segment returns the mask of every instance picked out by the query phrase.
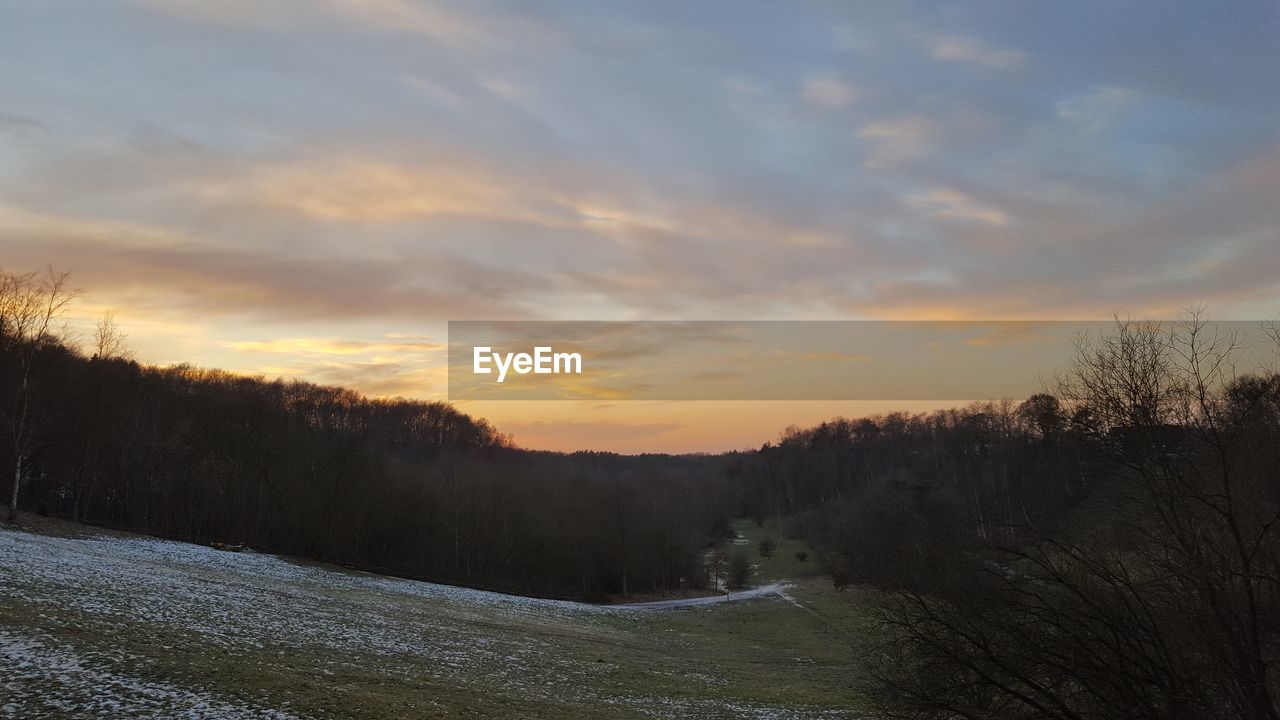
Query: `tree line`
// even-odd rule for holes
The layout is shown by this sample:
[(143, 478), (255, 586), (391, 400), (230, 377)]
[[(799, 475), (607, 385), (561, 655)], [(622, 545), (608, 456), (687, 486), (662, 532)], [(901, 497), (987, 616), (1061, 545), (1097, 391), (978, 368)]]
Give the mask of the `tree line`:
[(419, 578), (534, 595), (596, 599), (611, 595), (699, 588), (707, 582), (702, 555), (731, 510), (726, 481), (714, 458), (521, 451), (486, 421), (467, 416), (445, 403), (366, 398), (350, 390), (189, 367), (151, 367), (128, 358), (119, 331), (105, 318), (85, 353), (57, 333), (57, 316), (72, 298), (65, 275), (0, 273), (0, 388), (4, 427), (13, 440), (0, 448), (0, 461), (16, 471), (1, 487), (13, 507), (188, 541), (243, 546)]

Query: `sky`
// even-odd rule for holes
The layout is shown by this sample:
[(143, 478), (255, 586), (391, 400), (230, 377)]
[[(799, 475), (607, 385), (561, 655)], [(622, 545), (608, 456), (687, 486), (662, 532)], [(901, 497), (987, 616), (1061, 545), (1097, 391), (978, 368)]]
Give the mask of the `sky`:
[[(1166, 318), (1201, 304), (1217, 319), (1272, 319), (1280, 315), (1280, 3), (1271, 2), (675, 2), (331, 0), (0, 0), (0, 268), (68, 270), (82, 294), (68, 321), (82, 335), (103, 312), (112, 312), (140, 361), (162, 364), (181, 362), (352, 387), (373, 395), (444, 399), (447, 320), (1100, 319), (1113, 314)], [(689, 403), (462, 403), (533, 448), (691, 451), (756, 446), (790, 424), (883, 409), (836, 403)]]

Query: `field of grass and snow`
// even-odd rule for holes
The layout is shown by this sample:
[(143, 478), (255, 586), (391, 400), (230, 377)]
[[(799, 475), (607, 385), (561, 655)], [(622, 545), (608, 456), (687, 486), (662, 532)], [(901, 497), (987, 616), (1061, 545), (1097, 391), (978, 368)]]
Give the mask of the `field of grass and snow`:
[(231, 718), (601, 717), (856, 718), (860, 619), (855, 603), (812, 580), (762, 588), (739, 602), (677, 606), (599, 606), (518, 597), (359, 573), (254, 553), (233, 553), (151, 538), (93, 533), (75, 537), (0, 529), (0, 718), (82, 717)]

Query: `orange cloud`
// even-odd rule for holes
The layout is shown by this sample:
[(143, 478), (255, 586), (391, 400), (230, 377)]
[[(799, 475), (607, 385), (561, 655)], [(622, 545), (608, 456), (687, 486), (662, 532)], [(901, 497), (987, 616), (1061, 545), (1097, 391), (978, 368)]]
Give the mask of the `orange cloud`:
[(297, 337), (275, 339), (264, 341), (234, 341), (225, 343), (226, 347), (239, 351), (333, 355), (343, 356), (376, 353), (399, 353), (403, 352), (424, 353), (440, 353), (446, 348), (443, 344), (426, 341), (397, 341), (371, 342), (332, 338), (316, 338)]
[(213, 203), (257, 205), (292, 210), (326, 220), (388, 222), (435, 216), (457, 216), (505, 219), (541, 224), (566, 225), (572, 219), (567, 208), (557, 207), (549, 196), (529, 187), (513, 186), (509, 177), (500, 177), (476, 168), (452, 164), (429, 170), (366, 159), (336, 159), (286, 165), (259, 166), (246, 176), (213, 181), (195, 189), (200, 196)]
[(858, 362), (872, 362), (874, 358), (870, 355), (854, 353), (830, 352), (813, 352), (801, 354), (800, 358), (804, 360), (817, 361)]

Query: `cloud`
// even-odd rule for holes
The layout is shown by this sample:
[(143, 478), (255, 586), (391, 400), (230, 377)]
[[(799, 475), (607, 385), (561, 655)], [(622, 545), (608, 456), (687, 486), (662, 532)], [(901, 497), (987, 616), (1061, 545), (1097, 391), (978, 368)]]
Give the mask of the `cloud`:
[(34, 131), (47, 129), (47, 125), (33, 118), (21, 115), (0, 112), (0, 133), (4, 133), (23, 134)]
[(917, 159), (931, 150), (941, 135), (941, 128), (935, 121), (920, 115), (912, 114), (883, 119), (863, 126), (857, 133), (858, 138), (872, 142), (874, 147), (865, 161), (866, 167), (875, 169), (896, 167)]
[(386, 33), (411, 33), (456, 46), (500, 44), (510, 31), (521, 31), (527, 39), (533, 36), (547, 38), (550, 29), (513, 15), (470, 13), (445, 4), (431, 1), (387, 0), (220, 0), (213, 2), (202, 0), (131, 0), (134, 4), (152, 11), (197, 22), (298, 32), (317, 22), (326, 22), (348, 28), (353, 26)]
[[(831, 303), (849, 312), (887, 318), (972, 319), (1106, 319), (1118, 311), (1135, 316), (1176, 317), (1189, 305), (1208, 304), (1216, 318), (1258, 319), (1233, 313), (1233, 309), (1254, 305), (1273, 307), (1280, 290), (1280, 255), (1274, 252), (1275, 228), (1280, 226), (1280, 145), (1205, 177), (1160, 202), (1111, 217), (1081, 215), (1070, 205), (1058, 207), (1024, 203), (1017, 214), (1019, 226), (1037, 228), (1035, 234), (1020, 233), (1013, 243), (984, 249), (970, 241), (959, 262), (950, 263), (955, 281), (942, 284), (899, 276), (876, 284), (867, 297), (833, 294)], [(994, 229), (974, 222), (959, 237), (981, 238)]]
[(1022, 66), (1028, 60), (1026, 55), (1022, 50), (993, 48), (979, 39), (968, 36), (943, 33), (934, 33), (921, 36), (920, 41), (935, 60), (946, 62), (968, 63), (999, 70), (1008, 70)]
[(546, 193), (513, 187), (509, 180), (478, 169), (452, 164), (425, 170), (371, 159), (323, 159), (300, 163), (258, 166), (243, 175), (211, 181), (194, 190), (208, 202), (292, 210), (325, 220), (387, 222), (437, 216), (459, 216), (506, 219), (535, 223), (551, 223), (558, 214), (560, 224), (565, 224), (566, 208), (557, 209)]
[[(280, 338), (263, 341), (229, 341), (225, 344), (229, 349), (240, 351), (316, 355), (333, 355), (340, 356), (412, 352), (417, 353), (438, 353), (444, 350), (445, 346), (439, 343), (420, 340), (406, 341), (365, 341), (335, 338), (292, 337), (294, 338)], [(392, 334), (388, 334), (389, 340), (394, 339)]]
[(531, 86), (496, 77), (486, 77), (479, 80), (480, 85), (494, 95), (507, 101), (518, 102), (527, 100), (537, 92)]
[(1008, 223), (1008, 216), (1002, 211), (979, 203), (960, 191), (948, 188), (940, 188), (925, 193), (909, 195), (905, 198), (909, 204), (926, 212), (931, 216), (944, 219), (979, 222), (1001, 227)]
[(447, 384), (447, 368), (443, 367), (444, 345), (401, 333), (384, 333), (382, 338), (373, 340), (327, 337), (286, 337), (263, 340), (228, 340), (220, 343), (229, 353), (228, 358), (236, 367), (251, 374), (307, 380), (324, 384), (348, 387), (369, 395), (382, 397), (409, 396), (423, 398), (444, 396)]
[(690, 376), (689, 379), (695, 382), (713, 382), (734, 380), (738, 380), (742, 378), (742, 373), (730, 371), (716, 370), (709, 370), (705, 371), (701, 371)]
[(1120, 87), (1105, 87), (1055, 103), (1058, 117), (1074, 124), (1089, 132), (1097, 133), (1108, 127), (1115, 118), (1132, 104), (1137, 94), (1133, 89)]
[(833, 28), (835, 46), (843, 50), (870, 55), (880, 50), (880, 43), (867, 28), (842, 25)]
[(412, 75), (404, 78), (403, 82), (427, 98), (441, 105), (452, 108), (458, 108), (466, 104), (466, 99), (457, 91), (445, 85), (426, 77)]
[(378, 360), (374, 361), (338, 363), (333, 362), (299, 368), (295, 377), (323, 384), (351, 388), (373, 397), (412, 397), (419, 398), (442, 397), (447, 393), (447, 379), (443, 370), (438, 367), (424, 367), (420, 364), (393, 360)]
[(14, 267), (40, 267), (48, 261), (72, 273), (86, 292), (112, 295), (140, 311), (198, 315), (209, 319), (238, 313), (280, 319), (345, 319), (385, 316), (420, 317), (425, 313), (457, 318), (481, 316), (528, 317), (530, 310), (513, 297), (548, 287), (547, 280), (535, 274), (487, 265), (446, 253), (430, 253), (424, 256), (379, 258), (336, 254), (307, 257), (282, 249), (228, 247), (151, 226), (38, 215), (0, 205), (0, 245)]
[(801, 360), (832, 362), (871, 362), (875, 359), (870, 355), (858, 353), (830, 352), (812, 352), (800, 354)]
[(859, 93), (854, 87), (837, 79), (828, 77), (815, 77), (805, 81), (802, 90), (802, 97), (807, 101), (816, 105), (832, 108), (839, 108), (849, 106), (857, 100)]

